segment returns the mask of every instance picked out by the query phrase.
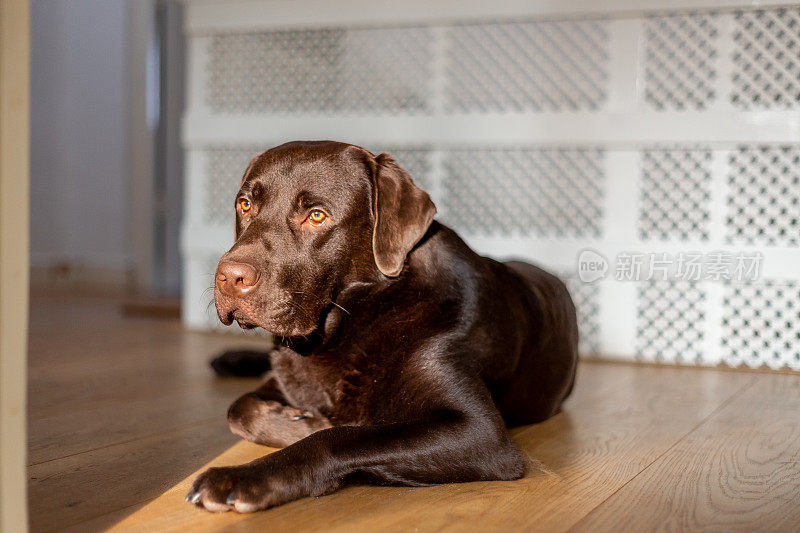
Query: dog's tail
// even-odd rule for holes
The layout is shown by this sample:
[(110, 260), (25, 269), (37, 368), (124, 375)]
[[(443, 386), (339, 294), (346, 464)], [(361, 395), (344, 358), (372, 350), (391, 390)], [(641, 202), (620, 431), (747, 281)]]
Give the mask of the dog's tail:
[(268, 352), (245, 350), (231, 350), (222, 353), (210, 361), (210, 365), (217, 375), (227, 377), (256, 377), (265, 373), (270, 370), (270, 361)]

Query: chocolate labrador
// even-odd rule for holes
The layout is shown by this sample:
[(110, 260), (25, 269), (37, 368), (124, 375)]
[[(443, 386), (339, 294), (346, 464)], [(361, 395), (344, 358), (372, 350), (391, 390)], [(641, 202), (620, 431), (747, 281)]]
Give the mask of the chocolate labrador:
[(449, 228), (434, 220), (435, 205), (388, 153), (376, 155), (353, 145), (328, 142), (291, 142), (254, 156), (246, 170), (236, 200), (236, 240), (217, 266), (214, 295), (218, 317), (226, 326), (235, 321), (243, 328), (260, 327), (274, 334), (278, 346), (268, 354), (234, 352), (222, 355), (213, 365), (224, 374), (267, 373), (260, 388), (238, 399), (227, 412), (232, 431), (250, 441), (283, 448), (245, 465), (209, 469), (197, 478), (186, 500), (211, 511), (252, 512), (308, 496), (327, 494), (348, 483), (419, 485), (486, 480), (514, 480), (525, 473), (522, 457), (509, 438), (506, 427), (540, 422), (555, 414), (572, 389), (576, 370), (578, 333), (574, 305), (564, 284), (552, 275), (526, 262), (499, 262), (477, 255)]

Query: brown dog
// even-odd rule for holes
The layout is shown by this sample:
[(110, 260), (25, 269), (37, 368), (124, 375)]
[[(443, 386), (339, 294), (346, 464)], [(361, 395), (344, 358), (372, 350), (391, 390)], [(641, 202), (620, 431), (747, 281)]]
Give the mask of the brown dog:
[(279, 346), (266, 357), (242, 352), (225, 354), (213, 363), (221, 372), (246, 374), (269, 370), (262, 387), (234, 402), (228, 414), (232, 431), (251, 441), (285, 448), (245, 465), (210, 469), (197, 478), (186, 499), (211, 511), (255, 511), (307, 496), (326, 494), (349, 482), (414, 485), (483, 480), (511, 480), (523, 476), (524, 464), (505, 427), (539, 422), (555, 414), (573, 386), (577, 357), (577, 327), (574, 305), (563, 282), (539, 268), (522, 262), (501, 263), (476, 255), (453, 231), (434, 220), (435, 205), (387, 153), (376, 156), (359, 147), (333, 142), (293, 142), (254, 156), (244, 175), (236, 202), (236, 243), (219, 261), (214, 299), (221, 322), (249, 328), (259, 326), (275, 334)]

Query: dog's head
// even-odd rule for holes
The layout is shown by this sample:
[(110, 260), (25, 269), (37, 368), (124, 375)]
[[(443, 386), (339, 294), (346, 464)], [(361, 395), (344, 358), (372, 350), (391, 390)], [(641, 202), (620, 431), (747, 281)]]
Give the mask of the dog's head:
[(387, 154), (374, 155), (356, 146), (327, 141), (288, 143), (256, 155), (246, 170), (235, 202), (236, 218), (236, 241), (230, 250), (220, 258), (215, 277), (215, 301), (219, 319), (228, 326), (235, 319), (244, 329), (259, 326), (279, 336), (291, 337), (307, 335), (316, 329), (322, 313), (332, 305), (337, 294), (350, 284), (376, 282), (401, 275), (407, 255), (428, 230), (436, 210), (428, 194), (414, 185), (408, 174)]

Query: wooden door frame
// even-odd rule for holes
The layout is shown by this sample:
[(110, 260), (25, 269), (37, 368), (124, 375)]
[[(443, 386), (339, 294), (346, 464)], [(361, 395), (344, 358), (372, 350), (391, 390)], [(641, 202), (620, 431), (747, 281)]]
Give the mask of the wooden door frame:
[(27, 453), (26, 430), (27, 349), (28, 322), (29, 212), (29, 69), (30, 47), (29, 0), (0, 0), (0, 531), (27, 531), (28, 521), (26, 459)]

